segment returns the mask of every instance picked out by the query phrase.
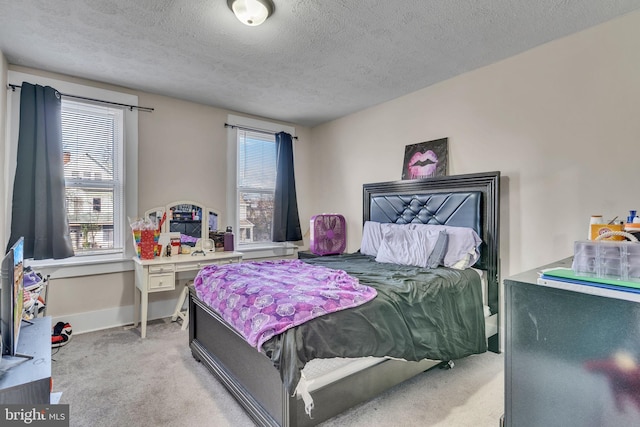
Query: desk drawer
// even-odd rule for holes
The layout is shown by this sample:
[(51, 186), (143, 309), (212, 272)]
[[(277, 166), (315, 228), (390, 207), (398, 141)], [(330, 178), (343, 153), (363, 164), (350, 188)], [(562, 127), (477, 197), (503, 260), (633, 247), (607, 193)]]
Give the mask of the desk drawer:
[(148, 292), (172, 290), (175, 289), (175, 276), (173, 272), (166, 272), (168, 273), (149, 274), (148, 279)]
[(151, 274), (158, 273), (162, 273), (173, 272), (174, 270), (174, 264), (167, 264), (163, 265), (152, 265), (148, 267), (150, 275)]
[(235, 259), (221, 259), (219, 260), (203, 260), (177, 264), (176, 267), (176, 271), (198, 271), (204, 267), (210, 265), (218, 265), (227, 264), (238, 261)]

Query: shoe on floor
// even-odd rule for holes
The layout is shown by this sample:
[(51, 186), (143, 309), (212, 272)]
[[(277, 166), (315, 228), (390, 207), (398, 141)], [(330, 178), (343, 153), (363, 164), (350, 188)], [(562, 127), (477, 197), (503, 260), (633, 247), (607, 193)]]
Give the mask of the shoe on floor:
[(52, 334), (51, 341), (52, 348), (60, 347), (66, 345), (70, 341), (72, 333), (72, 326), (68, 323), (63, 322), (59, 322), (54, 326)]

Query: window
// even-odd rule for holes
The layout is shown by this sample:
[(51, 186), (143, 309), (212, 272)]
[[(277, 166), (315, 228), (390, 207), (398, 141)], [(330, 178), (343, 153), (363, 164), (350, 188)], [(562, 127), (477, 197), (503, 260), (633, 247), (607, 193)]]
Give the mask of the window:
[(122, 212), (123, 200), (123, 157), (123, 110), (70, 100), (62, 98), (62, 138), (64, 157), (64, 168), (66, 191), (66, 206), (72, 243), (76, 255), (93, 255), (106, 252), (123, 251), (123, 216)]
[[(68, 213), (75, 216), (76, 221), (73, 238), (77, 256), (58, 260), (29, 260), (29, 265), (45, 273), (49, 268), (59, 277), (75, 277), (85, 275), (112, 273), (131, 270), (131, 259), (134, 255), (131, 230), (126, 219), (138, 217), (138, 109), (112, 108), (102, 103), (94, 104), (63, 96), (62, 100), (65, 113), (86, 116), (85, 126), (77, 126), (76, 134), (65, 130), (63, 136), (66, 185), (75, 192), (66, 194), (66, 205)], [(138, 105), (138, 96), (12, 70), (7, 71), (7, 81), (16, 84), (25, 81), (35, 84), (52, 86), (62, 93), (128, 105)], [(7, 143), (5, 147), (5, 176), (10, 178), (5, 187), (11, 189), (15, 170), (19, 128), (20, 90), (7, 93)], [(96, 166), (89, 168), (67, 166), (79, 162), (76, 156), (82, 154), (83, 150), (100, 162), (100, 167), (85, 155), (85, 160)], [(5, 191), (5, 206), (11, 211), (11, 191)], [(4, 229), (9, 231), (11, 215), (4, 215)], [(98, 151), (93, 151), (87, 148), (93, 145)], [(99, 135), (107, 135), (106, 139), (100, 139)], [(91, 131), (88, 135), (81, 132)]]
[(282, 131), (295, 135), (295, 128), (275, 123), (233, 115), (227, 117), (228, 135), (227, 158), (228, 162), (227, 213), (230, 220), (227, 224), (233, 225), (236, 245), (244, 254), (243, 258), (247, 259), (276, 256), (284, 256), (293, 254), (293, 245), (283, 242), (272, 242), (272, 226), (276, 173), (275, 134)]
[(237, 238), (239, 244), (263, 243), (272, 241), (271, 232), (273, 215), (276, 172), (276, 161), (275, 138), (273, 134), (241, 130), (237, 130), (238, 147), (237, 180), (237, 203), (238, 223)]

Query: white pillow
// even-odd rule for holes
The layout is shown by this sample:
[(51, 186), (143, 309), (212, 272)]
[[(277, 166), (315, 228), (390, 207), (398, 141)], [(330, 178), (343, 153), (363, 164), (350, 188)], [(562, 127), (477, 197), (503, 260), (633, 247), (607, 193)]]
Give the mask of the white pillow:
[[(364, 225), (361, 246), (361, 253), (377, 257), (385, 237), (387, 230), (428, 230), (428, 235), (431, 242), (429, 248), (433, 250), (439, 232), (443, 231), (447, 232), (446, 250), (441, 265), (456, 269), (465, 269), (474, 265), (480, 257), (479, 245), (483, 242), (473, 228), (441, 225), (411, 223), (407, 224), (381, 223), (366, 221)], [(406, 263), (416, 256), (400, 256), (390, 255), (390, 251), (397, 253), (397, 247), (399, 243), (389, 241), (386, 246), (382, 259), (398, 259), (402, 261), (397, 263), (403, 265), (415, 265), (424, 266), (420, 255), (420, 264)], [(423, 261), (426, 265), (432, 267), (434, 262)], [(396, 262), (394, 261), (378, 261), (382, 262)], [(428, 252), (425, 256), (430, 257)], [(421, 244), (417, 243), (419, 249)]]
[(409, 224), (380, 223), (371, 221), (366, 221), (364, 225), (361, 243), (360, 252), (365, 255), (377, 256), (379, 248), (383, 239), (383, 232), (388, 229), (393, 228), (409, 228)]
[(413, 230), (407, 227), (386, 227), (383, 232), (383, 238), (376, 257), (377, 262), (416, 266), (426, 268), (429, 264), (429, 258), (436, 244), (440, 235), (439, 231), (423, 229)]
[(412, 229), (424, 229), (431, 230), (446, 231), (449, 237), (448, 241), (447, 252), (444, 258), (444, 266), (457, 269), (465, 269), (475, 264), (480, 256), (479, 247), (482, 241), (476, 232), (472, 228), (441, 225), (421, 224), (414, 224), (410, 224)]
[(382, 230), (379, 223), (370, 221), (366, 221), (364, 225), (361, 243), (360, 252), (365, 255), (373, 256), (377, 256), (378, 249), (382, 240)]

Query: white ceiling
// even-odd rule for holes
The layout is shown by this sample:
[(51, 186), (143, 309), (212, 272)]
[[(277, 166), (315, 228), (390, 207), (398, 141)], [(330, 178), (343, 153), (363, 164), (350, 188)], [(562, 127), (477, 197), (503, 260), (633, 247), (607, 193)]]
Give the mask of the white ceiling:
[(640, 8), (639, 0), (275, 0), (276, 12), (260, 27), (248, 27), (237, 21), (224, 0), (0, 0), (0, 49), (10, 63), (86, 78), (306, 126), (313, 126), (392, 99), (614, 18)]

